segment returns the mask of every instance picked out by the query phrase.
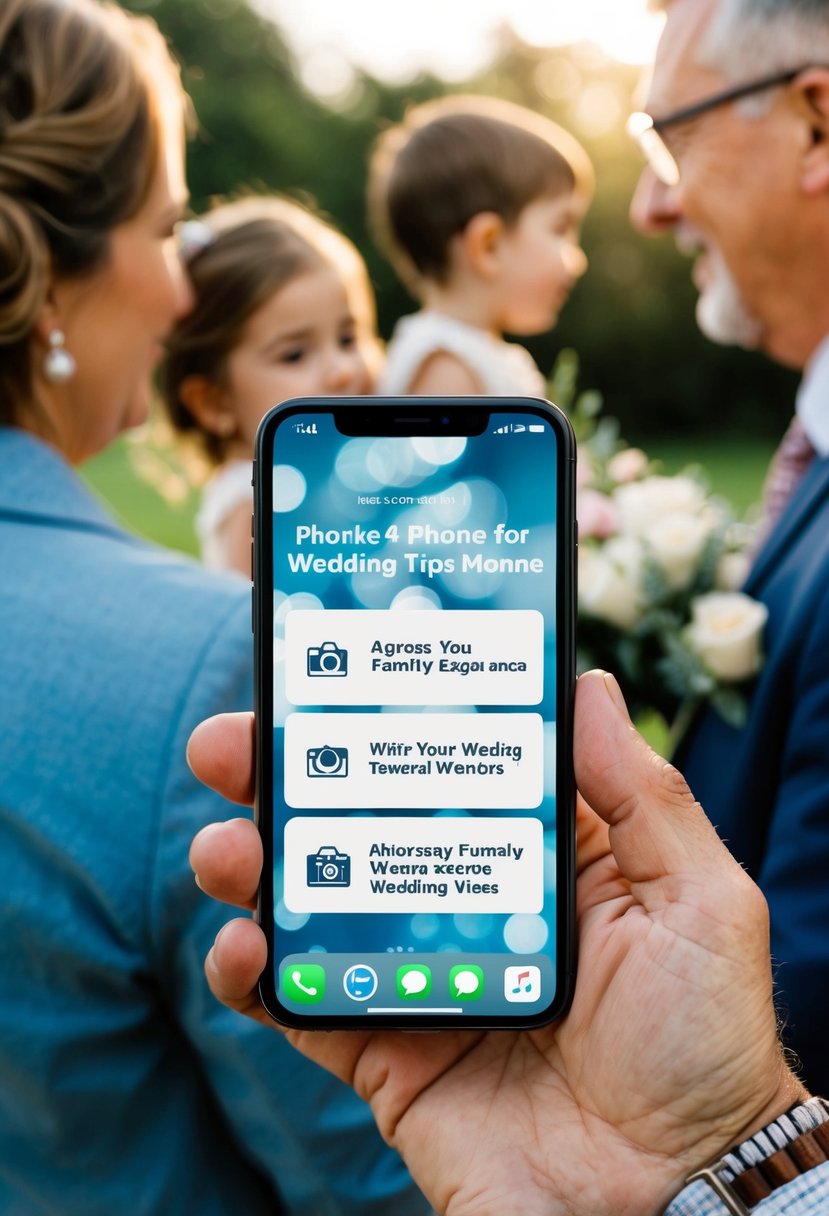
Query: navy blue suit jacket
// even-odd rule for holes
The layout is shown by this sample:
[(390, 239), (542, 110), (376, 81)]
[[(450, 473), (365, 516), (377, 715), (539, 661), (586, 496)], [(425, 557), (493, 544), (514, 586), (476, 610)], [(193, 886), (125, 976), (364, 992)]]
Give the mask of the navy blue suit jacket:
[(744, 589), (770, 609), (765, 635), (765, 665), (752, 687), (748, 724), (740, 731), (728, 727), (710, 710), (701, 715), (675, 760), (728, 846), (763, 889), (769, 904), (779, 1010), (785, 1023), (784, 1039), (801, 1056), (806, 1084), (815, 1092), (829, 1094), (829, 1047), (823, 1030), (829, 1007), (829, 458), (815, 459), (757, 559)]

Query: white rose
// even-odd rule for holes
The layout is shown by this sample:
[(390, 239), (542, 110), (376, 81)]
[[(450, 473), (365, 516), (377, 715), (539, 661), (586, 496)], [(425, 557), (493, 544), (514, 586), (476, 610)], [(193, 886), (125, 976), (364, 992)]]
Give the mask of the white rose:
[(655, 520), (643, 533), (643, 539), (651, 555), (664, 574), (670, 589), (676, 591), (685, 588), (693, 581), (705, 543), (712, 530), (712, 520), (706, 515), (691, 515), (674, 513)]
[(648, 466), (648, 458), (642, 450), (637, 448), (627, 448), (617, 453), (608, 461), (607, 472), (611, 479), (617, 483), (628, 483), (640, 478), (645, 472)]
[(745, 581), (751, 564), (750, 558), (746, 552), (727, 552), (722, 555), (717, 564), (714, 580), (716, 589), (722, 591), (738, 591)]
[(653, 476), (639, 481), (617, 487), (612, 494), (618, 509), (620, 520), (620, 531), (628, 535), (639, 536), (658, 519), (667, 515), (681, 514), (692, 515), (700, 512), (704, 505), (706, 496), (701, 486), (691, 478), (686, 476), (669, 477)]
[(579, 549), (579, 603), (584, 612), (623, 629), (631, 628), (641, 616), (641, 580), (642, 550), (636, 542), (628, 538), (613, 538), (601, 550), (585, 546)]
[(723, 681), (739, 681), (756, 674), (760, 665), (760, 640), (769, 612), (764, 605), (739, 592), (712, 592), (695, 599), (692, 604), (692, 620), (686, 631), (686, 641), (690, 648), (704, 663), (714, 676)]

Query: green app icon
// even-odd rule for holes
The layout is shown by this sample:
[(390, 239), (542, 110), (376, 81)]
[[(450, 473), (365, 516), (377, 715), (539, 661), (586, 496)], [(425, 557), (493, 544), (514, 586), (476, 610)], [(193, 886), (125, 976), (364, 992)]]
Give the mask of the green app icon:
[(303, 1004), (312, 1004), (320, 1002), (325, 995), (326, 978), (324, 968), (319, 964), (288, 964), (282, 972), (281, 981), (281, 989), (283, 996), (292, 1001)]
[(399, 967), (396, 974), (397, 990), (398, 997), (407, 1000), (422, 999), (428, 997), (431, 991), (431, 971), (428, 966), (412, 964)]
[(452, 999), (464, 1001), (471, 1001), (479, 999), (482, 995), (484, 990), (484, 973), (480, 967), (472, 964), (461, 964), (451, 968), (449, 975), (449, 986)]

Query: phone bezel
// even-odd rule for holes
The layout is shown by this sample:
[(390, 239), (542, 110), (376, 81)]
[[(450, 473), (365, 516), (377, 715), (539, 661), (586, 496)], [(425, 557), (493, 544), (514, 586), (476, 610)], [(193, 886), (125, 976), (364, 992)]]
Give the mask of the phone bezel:
[[(268, 959), (259, 981), (260, 998), (268, 1013), (282, 1025), (306, 1029), (459, 1029), (459, 1020), (465, 1029), (529, 1029), (545, 1025), (564, 1013), (572, 997), (576, 963), (575, 906), (575, 783), (572, 767), (572, 725), (575, 682), (576, 557), (575, 478), (576, 443), (570, 422), (559, 408), (543, 399), (515, 397), (311, 397), (291, 399), (271, 409), (258, 428), (254, 465), (253, 633), (254, 637), (256, 752), (255, 818), (262, 838), (263, 868), (255, 915), (267, 939)], [(556, 517), (558, 524), (556, 599), (557, 672), (556, 721), (557, 754), (556, 823), (557, 842), (556, 991), (547, 1006), (539, 1012), (481, 1016), (471, 1011), (451, 1021), (444, 1016), (389, 1014), (343, 1016), (296, 1012), (280, 1003), (276, 983), (273, 878), (274, 849), (273, 748), (273, 601), (272, 476), (260, 476), (259, 470), (271, 471), (276, 433), (294, 414), (334, 414), (359, 430), (342, 430), (345, 435), (482, 434), (491, 413), (536, 413), (552, 423), (557, 435)], [(412, 423), (433, 425), (433, 431), (411, 430)]]

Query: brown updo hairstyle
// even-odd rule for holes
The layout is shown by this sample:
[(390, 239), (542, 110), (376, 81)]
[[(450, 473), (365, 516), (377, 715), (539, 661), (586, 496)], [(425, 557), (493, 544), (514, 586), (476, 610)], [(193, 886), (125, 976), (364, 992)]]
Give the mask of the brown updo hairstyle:
[(161, 393), (173, 428), (193, 437), (212, 466), (224, 460), (231, 440), (205, 429), (183, 400), (182, 386), (187, 377), (200, 375), (218, 387), (226, 387), (227, 358), (243, 339), (246, 323), (269, 299), (303, 273), (325, 266), (334, 267), (342, 278), (355, 323), (357, 339), (369, 366), (379, 363), (374, 296), (363, 259), (350, 240), (310, 209), (285, 198), (271, 195), (245, 197), (216, 205), (213, 209), (183, 228), (183, 254), (195, 297), (192, 309), (180, 320), (167, 342), (167, 354), (160, 372)]
[(157, 27), (150, 19), (133, 17), (114, 5), (88, 0), (0, 0), (0, 423), (15, 423), (22, 404), (33, 404), (34, 389), (31, 333), (46, 301), (52, 278), (88, 276), (106, 262), (111, 230), (137, 213), (147, 197), (159, 162), (162, 123), (170, 115), (182, 119), (184, 102), (178, 70)]

